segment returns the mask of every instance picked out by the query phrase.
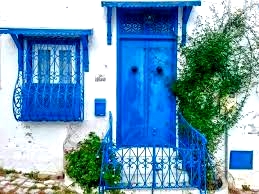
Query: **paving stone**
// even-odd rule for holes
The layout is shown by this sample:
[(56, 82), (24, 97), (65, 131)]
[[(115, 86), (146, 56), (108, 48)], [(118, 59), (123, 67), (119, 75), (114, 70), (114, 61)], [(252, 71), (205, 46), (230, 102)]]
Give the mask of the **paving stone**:
[(0, 182), (0, 185), (4, 186), (8, 184), (10, 184), (10, 182), (6, 180), (4, 180)]
[(9, 181), (12, 180), (12, 176), (10, 174), (6, 176), (5, 179), (5, 180)]
[(51, 175), (40, 173), (38, 174), (38, 178), (43, 180), (44, 179), (48, 179), (50, 176)]
[(47, 186), (45, 184), (41, 183), (36, 183), (35, 186), (36, 184), (37, 188), (45, 188)]
[(30, 191), (29, 189), (29, 194), (38, 194), (40, 191), (40, 189), (31, 189)]
[(5, 176), (0, 175), (0, 193), (5, 193), (26, 194), (37, 194), (41, 193), (48, 194), (52, 194), (56, 193), (56, 189), (59, 193), (63, 193), (63, 189), (67, 186), (64, 185), (64, 181), (61, 179), (51, 179), (43, 181), (37, 181), (24, 176), (24, 175), (18, 173), (16, 174), (12, 173)]
[(8, 185), (3, 188), (4, 193), (7, 193), (16, 189), (18, 187), (13, 185), (12, 185)]
[(36, 184), (34, 182), (30, 180), (29, 182), (28, 180), (26, 181), (22, 184), (22, 187), (28, 187), (28, 188), (33, 186)]
[(47, 194), (54, 194), (54, 191), (51, 189), (46, 189), (43, 191)]
[(52, 188), (54, 186), (52, 185), (46, 185), (47, 188)]
[(19, 188), (16, 190), (16, 194), (24, 194), (28, 192), (29, 188)]
[(47, 180), (43, 182), (45, 185), (54, 185), (56, 182), (57, 181), (51, 180)]
[(25, 178), (18, 178), (11, 182), (12, 184), (16, 184), (20, 185), (24, 183), (27, 179)]

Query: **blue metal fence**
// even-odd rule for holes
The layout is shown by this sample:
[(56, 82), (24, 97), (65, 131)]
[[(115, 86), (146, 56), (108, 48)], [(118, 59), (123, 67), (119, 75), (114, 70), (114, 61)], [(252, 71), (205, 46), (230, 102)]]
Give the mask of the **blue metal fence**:
[(180, 114), (178, 117), (178, 127), (178, 146), (172, 145), (157, 146), (155, 145), (146, 147), (140, 146), (142, 147), (117, 147), (112, 140), (112, 116), (110, 112), (110, 127), (103, 141), (102, 153), (103, 155), (102, 167), (100, 179), (100, 193), (102, 193), (106, 190), (123, 189), (152, 189), (195, 188), (205, 193), (206, 193), (206, 144), (207, 142), (204, 136), (186, 122), (186, 121)]

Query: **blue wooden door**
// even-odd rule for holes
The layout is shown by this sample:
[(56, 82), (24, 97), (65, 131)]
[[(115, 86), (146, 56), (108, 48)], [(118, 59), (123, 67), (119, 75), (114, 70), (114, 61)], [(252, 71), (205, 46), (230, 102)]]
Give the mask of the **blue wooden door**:
[(175, 145), (175, 125), (176, 127), (175, 97), (170, 90), (172, 84), (176, 77), (176, 59), (174, 58), (176, 50), (176, 42), (172, 40), (126, 40), (120, 40), (119, 47), (118, 83), (118, 109), (117, 144), (120, 146), (136, 146), (171, 145)]

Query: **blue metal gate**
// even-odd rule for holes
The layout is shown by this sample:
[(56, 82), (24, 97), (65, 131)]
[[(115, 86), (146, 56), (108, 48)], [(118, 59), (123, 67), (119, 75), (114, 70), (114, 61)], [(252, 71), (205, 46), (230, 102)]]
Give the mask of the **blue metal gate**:
[(207, 153), (206, 146), (207, 142), (204, 136), (200, 134), (197, 130), (190, 126), (180, 114), (179, 117), (179, 140), (178, 138), (179, 146), (177, 147), (171, 144), (168, 144), (157, 146), (154, 143), (153, 146), (137, 146), (117, 147), (112, 140), (112, 117), (110, 112), (110, 127), (103, 141), (102, 152), (102, 165), (100, 177), (100, 193), (102, 193), (106, 190), (125, 189), (176, 189), (195, 189), (193, 188), (199, 189), (201, 193), (206, 193), (206, 159)]

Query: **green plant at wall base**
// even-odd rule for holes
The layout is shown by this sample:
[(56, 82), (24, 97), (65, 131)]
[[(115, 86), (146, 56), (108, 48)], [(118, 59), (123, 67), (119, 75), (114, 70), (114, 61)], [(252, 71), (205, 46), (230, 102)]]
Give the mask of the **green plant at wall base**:
[[(121, 164), (117, 162), (112, 162), (115, 163), (112, 165), (108, 165), (104, 167), (104, 179), (109, 186), (113, 186), (119, 183), (121, 179), (121, 174), (122, 166)], [(114, 159), (116, 160), (113, 156), (113, 161)], [(112, 158), (111, 156), (110, 158)]]
[[(236, 125), (240, 118), (242, 118), (242, 110), (249, 95), (251, 89), (257, 82), (259, 56), (258, 58), (258, 43), (259, 37), (255, 29), (258, 26), (253, 22), (252, 7), (241, 10), (231, 13), (229, 7), (225, 6), (225, 10), (222, 16), (218, 15), (213, 7), (210, 9), (214, 12), (213, 22), (206, 22), (202, 23), (200, 19), (197, 23), (197, 27), (189, 41), (187, 46), (180, 48), (181, 58), (181, 69), (179, 69), (179, 78), (172, 86), (172, 90), (177, 97), (177, 101), (179, 110), (190, 124), (199, 130), (204, 134), (208, 141), (207, 147), (210, 154), (214, 155), (218, 148), (222, 140), (223, 135)], [(208, 173), (208, 180), (212, 177), (211, 169), (207, 169)]]
[[(88, 137), (82, 141), (79, 145), (78, 149), (75, 150), (66, 154), (65, 158), (67, 163), (66, 164), (66, 171), (69, 176), (70, 177), (83, 188), (85, 193), (93, 193), (93, 189), (97, 188), (99, 186), (100, 176), (102, 161), (102, 147), (103, 145), (101, 140), (95, 133), (91, 132)], [(121, 171), (120, 165), (117, 165), (117, 168), (113, 168), (109, 165), (104, 168), (103, 176), (105, 180), (111, 185), (115, 184), (115, 183), (120, 181), (120, 177)], [(109, 156), (111, 160), (116, 160), (115, 153), (111, 152)], [(118, 192), (117, 190), (113, 192)]]
[(101, 153), (97, 153), (100, 149), (101, 145), (101, 141), (99, 137), (95, 134), (94, 133), (90, 133), (88, 137), (83, 141), (80, 144), (78, 149), (73, 151), (69, 153), (65, 156), (67, 164), (66, 165), (66, 171), (69, 176), (70, 177), (84, 189), (89, 192), (92, 188), (96, 188), (98, 186), (99, 182), (101, 163)]

